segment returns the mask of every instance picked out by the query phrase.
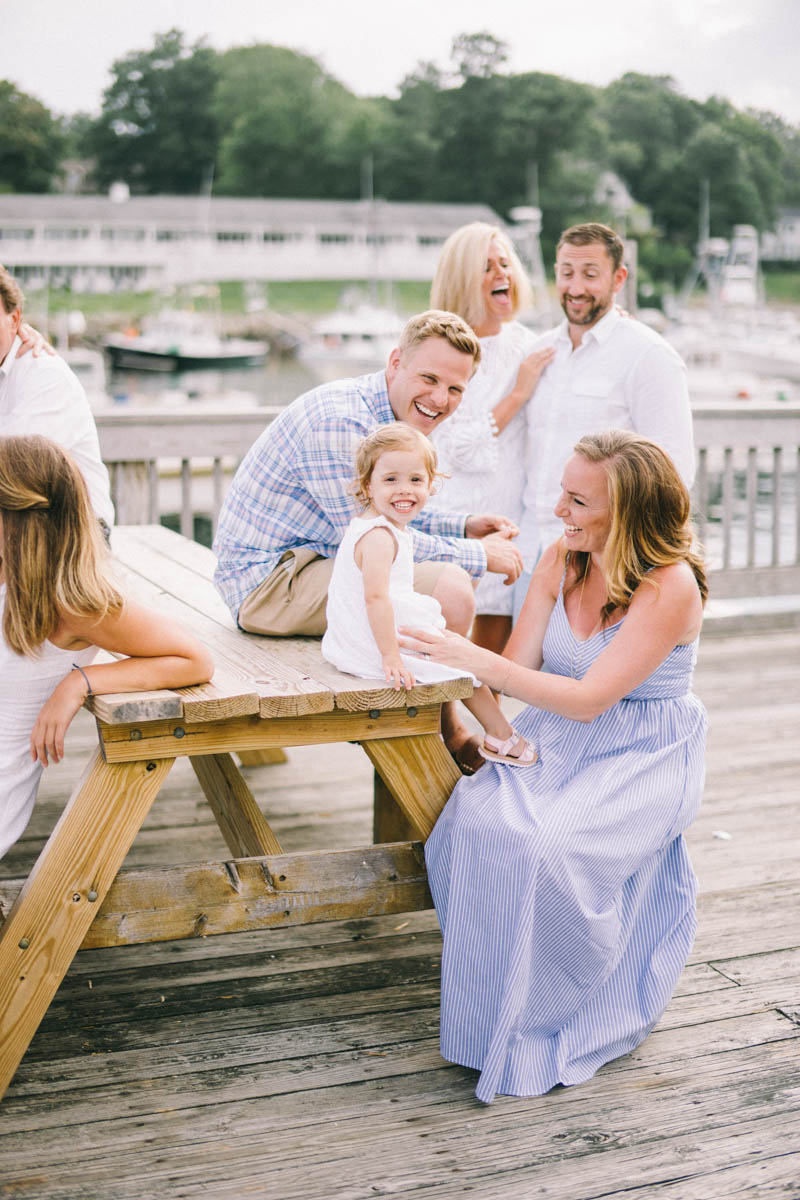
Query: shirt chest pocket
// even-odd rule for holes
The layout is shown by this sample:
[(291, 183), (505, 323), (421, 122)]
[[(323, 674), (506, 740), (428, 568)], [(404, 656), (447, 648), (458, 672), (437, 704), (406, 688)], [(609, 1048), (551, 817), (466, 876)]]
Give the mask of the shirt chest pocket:
[(609, 428), (628, 428), (630, 424), (628, 409), (621, 386), (612, 377), (587, 372), (576, 375), (572, 380), (571, 399), (575, 410), (586, 432), (597, 432)]

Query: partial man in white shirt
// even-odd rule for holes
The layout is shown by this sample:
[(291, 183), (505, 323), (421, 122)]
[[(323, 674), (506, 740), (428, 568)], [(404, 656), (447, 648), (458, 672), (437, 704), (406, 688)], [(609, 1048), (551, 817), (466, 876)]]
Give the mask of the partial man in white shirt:
[(526, 571), (515, 586), (514, 619), (521, 608), (533, 568), (541, 550), (562, 535), (562, 525), (553, 512), (560, 493), (561, 472), (581, 436), (613, 428), (631, 430), (654, 440), (669, 454), (688, 488), (693, 483), (695, 458), (686, 369), (679, 355), (663, 338), (641, 322), (621, 314), (615, 300), (627, 277), (622, 239), (610, 228), (596, 222), (572, 226), (563, 232), (556, 247), (555, 282), (565, 321), (541, 337), (535, 348), (550, 346), (556, 351), (527, 407), (527, 477), (518, 545), (524, 556)]
[(83, 387), (61, 357), (50, 354), (36, 356), (30, 352), (18, 357), (22, 316), (23, 294), (14, 277), (0, 266), (0, 436), (40, 434), (56, 442), (72, 454), (85, 479), (93, 509), (108, 530), (115, 520), (107, 470), (101, 459), (96, 427)]

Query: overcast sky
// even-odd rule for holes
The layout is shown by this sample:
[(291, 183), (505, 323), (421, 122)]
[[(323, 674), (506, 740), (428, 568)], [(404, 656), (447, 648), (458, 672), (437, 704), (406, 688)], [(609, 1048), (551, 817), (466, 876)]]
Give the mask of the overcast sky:
[(0, 44), (0, 76), (42, 100), (56, 113), (98, 112), (113, 61), (129, 52), (151, 47), (154, 34), (178, 26), (193, 41), (204, 36), (216, 50), (260, 41), (287, 46), (316, 57), (329, 72), (359, 95), (394, 94), (401, 79), (423, 58), (447, 68), (452, 37), (485, 29), (510, 45), (509, 71), (537, 70), (603, 86), (626, 71), (673, 76), (682, 91), (701, 100), (712, 94), (726, 96), (738, 107), (768, 108), (794, 123), (800, 123), (800, 0), (616, 0), (612, 6), (596, 0), (494, 0), (309, 0), (58, 0), (2, 0), (3, 16)]

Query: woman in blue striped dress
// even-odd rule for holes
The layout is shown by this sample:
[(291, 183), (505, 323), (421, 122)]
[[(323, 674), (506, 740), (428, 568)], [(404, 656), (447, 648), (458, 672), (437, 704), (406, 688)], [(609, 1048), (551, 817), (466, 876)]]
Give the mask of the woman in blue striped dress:
[(611, 431), (581, 439), (565, 468), (556, 513), (564, 521), (564, 535), (546, 551), (538, 565), (520, 618), (502, 657), (450, 633), (439, 642), (415, 632), (402, 644), (473, 673), (490, 686), (530, 704), (513, 724), (540, 751), (538, 763), (519, 770), (491, 763), (457, 785), (425, 848), (430, 884), (443, 933), (441, 1047), (444, 1058), (481, 1071), (475, 1095), (488, 1104), (497, 1093), (529, 1096), (588, 1080), (601, 1065), (636, 1048), (664, 1012), (689, 953), (695, 932), (695, 881), (682, 835), (699, 807), (704, 775), (706, 713), (690, 687), (707, 588), (702, 563), (692, 550), (689, 496), (669, 457), (652, 441), (627, 432)]

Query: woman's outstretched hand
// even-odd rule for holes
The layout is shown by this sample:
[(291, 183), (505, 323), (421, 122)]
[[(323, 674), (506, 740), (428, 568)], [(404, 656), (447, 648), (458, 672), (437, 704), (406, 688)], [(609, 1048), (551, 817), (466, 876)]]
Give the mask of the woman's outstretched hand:
[(398, 631), (398, 640), (401, 647), (421, 654), (432, 661), (458, 669), (481, 677), (481, 670), (491, 669), (491, 661), (497, 657), (458, 634), (448, 630), (431, 632), (423, 630), (401, 627)]

